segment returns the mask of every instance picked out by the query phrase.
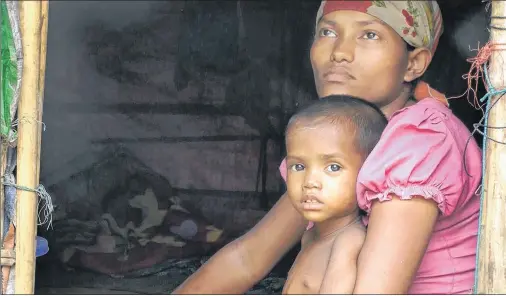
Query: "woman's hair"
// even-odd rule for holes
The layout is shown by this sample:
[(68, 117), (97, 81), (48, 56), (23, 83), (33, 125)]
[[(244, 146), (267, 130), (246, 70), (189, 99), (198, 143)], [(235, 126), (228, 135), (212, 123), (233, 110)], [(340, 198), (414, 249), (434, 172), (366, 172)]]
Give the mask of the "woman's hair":
[(295, 113), (290, 119), (285, 130), (287, 131), (293, 123), (302, 119), (309, 120), (318, 123), (329, 123), (341, 127), (347, 128), (354, 134), (356, 147), (359, 152), (366, 156), (370, 153), (380, 139), (381, 135), (387, 124), (388, 120), (378, 107), (362, 99), (346, 95), (330, 95), (319, 100), (315, 100)]

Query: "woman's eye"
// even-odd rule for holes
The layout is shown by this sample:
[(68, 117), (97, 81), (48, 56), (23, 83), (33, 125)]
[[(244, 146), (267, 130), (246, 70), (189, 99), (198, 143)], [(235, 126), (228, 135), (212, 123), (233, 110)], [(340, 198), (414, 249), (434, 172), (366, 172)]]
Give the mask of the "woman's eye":
[(301, 164), (295, 164), (291, 166), (291, 169), (294, 171), (300, 171), (304, 170), (304, 166)]
[(336, 172), (340, 170), (342, 168), (338, 165), (336, 164), (332, 164), (327, 167), (328, 171), (332, 172)]
[(378, 39), (378, 35), (374, 32), (366, 32), (368, 33), (364, 34), (363, 38), (365, 39), (374, 40)]
[(323, 29), (320, 30), (319, 36), (322, 37), (334, 37), (336, 36), (335, 32), (334, 32), (331, 30), (323, 28)]

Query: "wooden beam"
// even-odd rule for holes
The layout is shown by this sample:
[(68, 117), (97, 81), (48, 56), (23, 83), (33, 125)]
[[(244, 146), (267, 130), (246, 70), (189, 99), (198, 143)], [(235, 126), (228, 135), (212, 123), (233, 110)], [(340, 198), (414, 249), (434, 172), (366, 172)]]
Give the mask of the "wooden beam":
[[(41, 34), (44, 29), (42, 18), (42, 1), (20, 1), (20, 24), (23, 49), (23, 69), (21, 85), (20, 101), (18, 107), (18, 118), (19, 122), (18, 131), (17, 180), (18, 185), (34, 189), (38, 186), (38, 170), (40, 158), (40, 145), (39, 141), (41, 125), (39, 120), (41, 100), (40, 88), (41, 56), (41, 43), (45, 38), (41, 38)], [(15, 294), (33, 294), (35, 278), (35, 242), (37, 226), (37, 209), (38, 197), (36, 193), (28, 190), (17, 190), (16, 223), (16, 259), (15, 270), (16, 274), (15, 287)]]
[[(485, 155), (485, 164), (486, 170), (483, 183), (484, 191), (480, 228), (481, 234), (478, 244), (478, 258), (476, 292), (480, 294), (506, 294), (506, 146), (487, 139)], [(499, 44), (496, 51), (493, 51), (490, 60), (490, 80), (495, 89), (504, 89), (506, 85), (506, 44), (506, 29), (491, 29), (491, 44)], [(488, 126), (495, 127), (506, 126), (506, 97), (501, 95), (491, 98), (490, 106), (493, 106), (488, 117)], [(506, 28), (506, 1), (492, 1), (492, 27)], [(487, 133), (490, 138), (500, 142), (506, 142), (506, 133), (505, 129), (489, 128)]]

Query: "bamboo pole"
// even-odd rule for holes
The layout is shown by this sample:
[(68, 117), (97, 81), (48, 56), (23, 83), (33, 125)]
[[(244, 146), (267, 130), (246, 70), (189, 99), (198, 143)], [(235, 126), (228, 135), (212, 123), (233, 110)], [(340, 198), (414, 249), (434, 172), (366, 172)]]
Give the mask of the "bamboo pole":
[[(506, 294), (506, 146), (487, 139), (485, 157), (486, 170), (483, 183), (484, 189), (482, 215), (480, 223), (481, 236), (478, 245), (477, 287), (475, 291), (479, 294)], [(490, 60), (490, 80), (495, 89), (504, 89), (506, 85), (506, 30), (491, 28), (491, 34), (490, 39), (492, 44), (498, 44), (497, 50), (493, 51)], [(492, 98), (490, 106), (494, 105), (488, 117), (488, 126), (495, 127), (506, 126), (506, 98), (499, 95)], [(492, 27), (506, 28), (506, 1), (492, 1)], [(500, 142), (506, 142), (506, 133), (504, 129), (488, 128), (487, 133), (490, 138)]]
[[(3, 180), (4, 179), (0, 178), (0, 249), (3, 249), (3, 232), (4, 216), (5, 212), (4, 207), (4, 195), (5, 191), (4, 190)], [(0, 140), (0, 175), (3, 175), (6, 167), (5, 163), (6, 159), (7, 145), (6, 140), (5, 142)], [(1, 261), (0, 262), (0, 279), (1, 277), (0, 284), (0, 294), (4, 293), (2, 288), (3, 286), (3, 273), (1, 272), (2, 268)], [(0, 85), (2, 85), (2, 74), (2, 69), (0, 69)], [(0, 12), (0, 27), (2, 22), (2, 16)], [(1, 41), (0, 43), (0, 53), (2, 48)], [(0, 67), (2, 67), (1, 62), (0, 63)], [(0, 102), (1, 100), (1, 93), (0, 95)]]
[[(3, 249), (4, 235), (3, 236), (5, 208), (4, 210), (5, 199), (4, 195), (5, 193), (3, 181), (0, 177), (0, 249)], [(0, 174), (3, 175), (5, 171), (6, 166), (7, 154), (7, 143), (1, 140), (0, 147)], [(0, 294), (4, 294), (4, 278), (2, 270), (3, 270), (2, 265), (1, 258), (0, 260)]]
[[(42, 121), (43, 109), (45, 82), (46, 65), (47, 45), (48, 23), (49, 4), (49, 0), (41, 0), (41, 18), (42, 26), (41, 31), (40, 54), (40, 61), (39, 84), (39, 94), (40, 99), (37, 100), (39, 113), (37, 117), (38, 122), (41, 123)], [(38, 124), (37, 127), (39, 128), (37, 144), (38, 148), (38, 155), (40, 158), (41, 141), (43, 124)], [(39, 180), (40, 174), (40, 160), (37, 163), (37, 175), (36, 179)]]
[[(40, 132), (39, 109), (39, 102), (40, 95), (39, 91), (40, 75), (41, 33), (42, 29), (41, 14), (42, 6), (40, 1), (20, 1), (20, 23), (23, 48), (23, 69), (20, 101), (18, 107), (18, 118), (19, 122), (18, 131), (17, 180), (18, 185), (30, 188), (36, 188), (38, 184), (37, 172), (39, 160), (39, 145), (38, 141)], [(16, 274), (15, 285), (15, 294), (34, 294), (35, 263), (35, 243), (37, 220), (37, 193), (25, 190), (17, 190), (16, 225), (16, 259), (15, 270)]]

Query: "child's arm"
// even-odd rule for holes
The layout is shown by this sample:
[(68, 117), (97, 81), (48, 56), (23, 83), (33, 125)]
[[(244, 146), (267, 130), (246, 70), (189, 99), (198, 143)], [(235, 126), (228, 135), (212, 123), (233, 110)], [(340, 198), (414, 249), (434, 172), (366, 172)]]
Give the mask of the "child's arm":
[(354, 227), (338, 236), (333, 244), (329, 261), (320, 289), (319, 294), (353, 294), (356, 279), (357, 269), (357, 260), (362, 246), (365, 239), (365, 230), (359, 227)]

